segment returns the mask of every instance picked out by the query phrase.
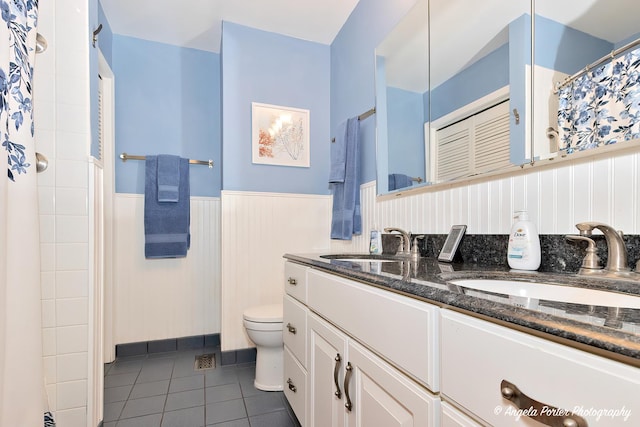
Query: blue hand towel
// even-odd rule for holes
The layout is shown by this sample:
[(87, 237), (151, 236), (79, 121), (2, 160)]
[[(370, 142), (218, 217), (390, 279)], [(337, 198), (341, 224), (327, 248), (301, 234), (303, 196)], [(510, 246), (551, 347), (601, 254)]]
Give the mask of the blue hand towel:
[(157, 186), (158, 202), (179, 202), (180, 164), (180, 157), (172, 155), (157, 155)]
[(330, 166), (329, 183), (344, 183), (346, 168), (347, 121), (344, 121), (339, 125), (335, 139), (332, 143), (330, 149)]
[(356, 117), (347, 120), (345, 139), (346, 150), (345, 163), (345, 171), (344, 182), (331, 184), (333, 192), (333, 202), (331, 232), (331, 239), (351, 240), (352, 236), (361, 234), (362, 230), (360, 203), (360, 189), (359, 181), (360, 177), (359, 126), (359, 119)]
[(190, 199), (189, 176), (189, 160), (181, 158), (179, 164), (180, 177), (179, 184), (179, 200), (175, 202), (158, 202), (157, 181), (158, 160), (157, 156), (146, 156), (145, 171), (145, 193), (144, 214), (145, 258), (174, 258), (185, 257), (190, 246)]
[(391, 191), (402, 188), (408, 187), (413, 185), (412, 179), (408, 175), (402, 174), (389, 174), (388, 179), (389, 187), (389, 191)]

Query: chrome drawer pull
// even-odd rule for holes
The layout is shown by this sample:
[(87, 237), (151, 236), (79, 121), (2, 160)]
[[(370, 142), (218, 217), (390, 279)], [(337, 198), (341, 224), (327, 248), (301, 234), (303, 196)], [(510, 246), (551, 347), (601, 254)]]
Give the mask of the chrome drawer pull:
[(523, 411), (523, 414), (545, 425), (555, 427), (589, 427), (585, 419), (567, 410), (557, 408), (537, 401), (529, 397), (520, 391), (517, 386), (505, 380), (501, 380), (500, 389), (502, 397), (515, 404), (517, 408)]
[(336, 388), (336, 390), (334, 394), (338, 399), (341, 399), (342, 395), (339, 385), (339, 380), (338, 376), (340, 368), (341, 357), (339, 353), (335, 356), (334, 381)]
[(345, 405), (344, 405), (348, 412), (352, 412), (351, 411), (353, 407), (349, 394), (349, 383), (353, 370), (352, 366), (351, 366), (350, 362), (348, 362), (346, 368), (345, 368), (347, 372), (345, 376), (344, 383), (345, 398), (346, 400)]
[(297, 388), (296, 387), (293, 383), (293, 382), (290, 377), (287, 381), (288, 387), (293, 393), (295, 393), (297, 392)]
[(297, 332), (295, 327), (289, 323), (288, 322), (286, 326), (288, 330), (288, 331), (293, 334), (297, 334), (295, 333)]
[(289, 277), (288, 279), (288, 283), (291, 285), (297, 285), (297, 282), (295, 278)]

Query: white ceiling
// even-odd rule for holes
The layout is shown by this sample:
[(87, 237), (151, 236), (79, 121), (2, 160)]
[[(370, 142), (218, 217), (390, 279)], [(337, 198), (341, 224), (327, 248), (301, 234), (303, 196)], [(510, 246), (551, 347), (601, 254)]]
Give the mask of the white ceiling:
[(254, 28), (328, 45), (332, 43), (335, 37), (359, 1), (357, 0), (165, 0), (100, 0), (113, 33), (162, 43), (214, 52), (220, 52), (221, 22), (228, 21)]

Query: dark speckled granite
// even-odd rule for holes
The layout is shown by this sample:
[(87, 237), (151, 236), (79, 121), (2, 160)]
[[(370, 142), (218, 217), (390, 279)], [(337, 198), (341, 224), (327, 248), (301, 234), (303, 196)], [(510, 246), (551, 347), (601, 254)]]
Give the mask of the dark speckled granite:
[[(327, 259), (316, 255), (284, 255), (287, 259), (382, 288), (414, 297), (444, 307), (451, 307), (466, 313), (497, 321), (548, 338), (640, 367), (640, 309), (584, 305), (539, 299), (522, 301), (509, 295), (480, 291), (455, 285), (449, 282), (456, 279), (473, 278), (532, 281), (623, 293), (640, 298), (640, 283), (581, 277), (574, 274), (560, 273), (510, 271), (502, 259), (506, 259), (506, 240), (489, 236), (476, 236), (471, 240), (467, 235), (461, 247), (461, 261), (448, 264), (439, 263), (431, 256), (422, 258), (416, 262), (408, 260), (378, 263), (367, 260), (356, 262)], [(427, 236), (425, 252), (438, 253), (445, 236)], [(564, 245), (563, 236), (552, 237), (546, 240), (546, 235), (542, 244), (559, 248)], [(580, 263), (568, 262), (566, 257), (559, 261), (555, 260), (553, 264), (567, 270), (569, 265), (577, 271)], [(482, 252), (482, 255), (470, 256), (468, 251)], [(499, 261), (493, 264), (484, 262), (492, 259)]]

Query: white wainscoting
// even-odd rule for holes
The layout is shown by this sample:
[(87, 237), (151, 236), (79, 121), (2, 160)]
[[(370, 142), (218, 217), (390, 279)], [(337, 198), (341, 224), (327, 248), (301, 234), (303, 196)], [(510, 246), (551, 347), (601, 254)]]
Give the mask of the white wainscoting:
[(220, 309), (221, 305), (220, 290), (220, 198), (191, 197), (191, 247), (186, 258), (146, 260), (144, 256), (144, 235), (143, 218), (144, 196), (136, 194), (116, 194), (114, 198), (114, 338), (115, 344), (209, 334), (220, 332)]
[(221, 334), (223, 351), (254, 347), (244, 331), (242, 316), (244, 309), (250, 306), (282, 302), (284, 290), (284, 260), (282, 256), (287, 253), (327, 252), (330, 245), (331, 196), (313, 195), (222, 191), (222, 330)]
[(369, 231), (375, 224), (378, 228), (393, 226), (417, 233), (447, 234), (452, 224), (468, 224), (467, 234), (509, 234), (514, 210), (526, 209), (541, 234), (577, 234), (575, 224), (584, 221), (597, 221), (607, 223), (628, 234), (640, 234), (640, 213), (637, 208), (640, 201), (640, 153), (618, 152), (607, 158), (567, 162), (554, 167), (534, 168), (512, 176), (501, 177), (390, 200), (376, 201), (374, 181), (361, 186), (361, 200), (363, 216), (363, 234), (349, 242), (331, 240), (331, 252), (368, 252)]

